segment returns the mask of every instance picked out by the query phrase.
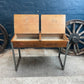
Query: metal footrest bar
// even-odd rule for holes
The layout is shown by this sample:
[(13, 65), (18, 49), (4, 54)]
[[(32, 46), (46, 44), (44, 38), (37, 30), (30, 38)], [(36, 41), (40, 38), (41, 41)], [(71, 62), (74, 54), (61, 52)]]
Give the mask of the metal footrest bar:
[(15, 71), (17, 71), (20, 61), (21, 57), (21, 54), (20, 49), (18, 49), (19, 55), (18, 61), (16, 62), (14, 50), (12, 42), (11, 44), (12, 50), (14, 63), (15, 67)]
[(72, 44), (68, 42), (67, 45), (66, 51), (65, 54), (64, 61), (63, 63), (60, 56), (61, 52), (61, 48), (59, 48), (59, 53), (58, 57), (60, 64), (62, 68), (62, 70), (64, 70), (66, 61), (67, 56), (69, 49), (71, 45)]

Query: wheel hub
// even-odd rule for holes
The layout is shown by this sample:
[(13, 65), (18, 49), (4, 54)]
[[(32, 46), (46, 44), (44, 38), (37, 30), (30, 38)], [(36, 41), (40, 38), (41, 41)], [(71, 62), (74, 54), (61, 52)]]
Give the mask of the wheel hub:
[(74, 33), (76, 34), (72, 33), (74, 34), (71, 34), (69, 38), (70, 42), (74, 43), (74, 44), (79, 42), (80, 38), (78, 34)]

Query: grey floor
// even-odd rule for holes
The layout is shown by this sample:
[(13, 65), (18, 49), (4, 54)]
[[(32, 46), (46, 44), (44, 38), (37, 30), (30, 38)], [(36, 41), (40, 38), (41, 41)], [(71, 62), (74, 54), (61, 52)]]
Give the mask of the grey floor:
[[(35, 49), (29, 48), (31, 49), (22, 49), (21, 52), (22, 58), (20, 62), (20, 64), (18, 68), (18, 71), (16, 72), (15, 73), (14, 66), (12, 55), (12, 51), (10, 50), (5, 50), (5, 52), (1, 54), (0, 55), (0, 84), (21, 84), (21, 81), (24, 80), (27, 82), (22, 82), (22, 84), (26, 84), (28, 81), (32, 84), (57, 84), (55, 83), (60, 84), (84, 84), (84, 56), (70, 56), (68, 55), (66, 63), (66, 66), (64, 71), (62, 70), (61, 69), (58, 58), (57, 56), (58, 56), (57, 50), (53, 49)], [(15, 48), (16, 58), (17, 59), (18, 57), (18, 52)], [(62, 61), (64, 56), (62, 53)], [(13, 83), (10, 82), (12, 81)], [(18, 83), (15, 83), (16, 82)]]

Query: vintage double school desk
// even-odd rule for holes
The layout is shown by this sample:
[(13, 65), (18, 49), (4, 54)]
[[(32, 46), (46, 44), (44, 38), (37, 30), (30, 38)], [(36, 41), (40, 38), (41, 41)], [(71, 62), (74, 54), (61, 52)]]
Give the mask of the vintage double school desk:
[[(41, 15), (41, 32), (39, 32), (39, 15), (33, 14), (15, 14), (14, 17), (14, 35), (11, 41), (11, 43), (13, 55), (13, 56), (15, 67), (16, 72), (19, 64), (19, 62), (21, 58), (20, 49), (23, 48), (31, 48), (29, 47), (34, 48), (54, 48), (58, 47), (59, 49), (59, 56), (58, 56), (60, 64), (61, 64), (62, 70), (64, 70), (66, 59), (69, 47), (69, 41), (65, 34), (65, 15)], [(60, 57), (61, 47), (67, 47), (66, 50), (64, 61), (65, 62), (62, 62)], [(14, 48), (18, 48), (19, 54), (19, 58), (17, 64), (15, 58)]]

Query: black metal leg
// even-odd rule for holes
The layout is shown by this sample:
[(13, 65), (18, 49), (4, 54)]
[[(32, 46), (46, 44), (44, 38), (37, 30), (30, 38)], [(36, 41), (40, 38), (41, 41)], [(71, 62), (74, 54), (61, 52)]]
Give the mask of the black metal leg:
[(19, 56), (21, 59), (21, 55), (20, 48), (18, 50)]
[(60, 57), (61, 49), (60, 47), (59, 50), (59, 54), (58, 59), (59, 57), (60, 64), (62, 68), (62, 70), (64, 70), (66, 61), (67, 56), (69, 48), (70, 48), (71, 44), (70, 45), (68, 41), (67, 46), (65, 54), (64, 60), (63, 64), (62, 61)]
[(64, 70), (66, 61), (67, 56), (69, 49), (71, 45), (71, 42), (69, 45), (69, 42), (68, 42), (66, 50), (65, 55), (63, 66), (62, 70)]
[(59, 53), (58, 57), (60, 62), (61, 67), (63, 67), (63, 66), (60, 56), (61, 52), (61, 48), (59, 48)]
[(14, 63), (15, 67), (15, 71), (17, 71), (17, 67), (18, 68), (21, 57), (20, 49), (18, 49), (19, 55), (18, 62), (16, 63), (15, 55), (14, 50), (12, 42), (11, 44), (12, 50)]

